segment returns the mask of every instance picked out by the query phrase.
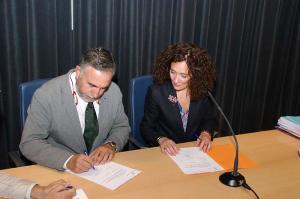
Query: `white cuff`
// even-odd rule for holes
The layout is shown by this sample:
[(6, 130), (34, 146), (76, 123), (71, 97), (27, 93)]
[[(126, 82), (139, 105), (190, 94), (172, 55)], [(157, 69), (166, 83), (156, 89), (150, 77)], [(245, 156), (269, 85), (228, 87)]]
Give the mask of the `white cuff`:
[(28, 188), (25, 195), (25, 199), (31, 199), (31, 196), (30, 198), (32, 189), (35, 185), (38, 185), (36, 183), (32, 183)]
[(72, 154), (65, 162), (63, 166), (63, 167), (65, 170), (68, 169), (66, 165), (67, 165), (68, 161), (74, 156)]

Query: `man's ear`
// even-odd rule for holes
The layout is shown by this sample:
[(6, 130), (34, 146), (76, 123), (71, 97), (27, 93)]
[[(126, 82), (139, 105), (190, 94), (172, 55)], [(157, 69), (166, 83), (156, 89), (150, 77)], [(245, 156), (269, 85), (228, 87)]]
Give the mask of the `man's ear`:
[(76, 65), (75, 71), (76, 75), (76, 80), (78, 78), (81, 72), (81, 69), (79, 65)]

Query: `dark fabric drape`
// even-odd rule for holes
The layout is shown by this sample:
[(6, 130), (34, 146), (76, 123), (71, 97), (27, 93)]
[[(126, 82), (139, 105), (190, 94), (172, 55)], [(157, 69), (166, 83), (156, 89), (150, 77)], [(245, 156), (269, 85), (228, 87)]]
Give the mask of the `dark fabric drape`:
[[(27, 0), (23, 1), (13, 0), (1, 0), (0, 5), (0, 55), (3, 62), (1, 68), (1, 146), (5, 146), (3, 150), (17, 149), (20, 137), (17, 88), (19, 83), (38, 78), (53, 77), (64, 73), (78, 63), (80, 54), (90, 47), (101, 46), (112, 51), (118, 67), (116, 79), (123, 93), (123, 99), (126, 112), (130, 113), (129, 96), (129, 83), (131, 78), (139, 75), (150, 74), (152, 64), (158, 53), (169, 45), (181, 41), (192, 42), (207, 49), (216, 62), (218, 75), (215, 91), (215, 96), (231, 122), (234, 130), (239, 133), (243, 133), (274, 128), (279, 116), (284, 115), (300, 115), (300, 95), (297, 89), (300, 85), (299, 75), (300, 71), (300, 2), (296, 0), (285, 1), (281, 0), (230, 0), (226, 1), (212, 0), (94, 0), (85, 1), (74, 0), (74, 31), (71, 30), (71, 5), (69, 0)], [(220, 118), (221, 128), (221, 134), (226, 135), (228, 131), (222, 118)], [(5, 167), (7, 162), (0, 166)]]
[(0, 3), (0, 43), (1, 45), (0, 54), (2, 62), (1, 71), (1, 84), (3, 105), (2, 109), (1, 122), (3, 126), (0, 132), (6, 134), (6, 140), (1, 140), (1, 145), (6, 144), (9, 151), (17, 149), (20, 139), (21, 132), (19, 124), (18, 85), (22, 82), (35, 79), (54, 77), (66, 71), (66, 67), (70, 68), (71, 66), (69, 57), (71, 53), (70, 44), (71, 44), (70, 35), (70, 11), (69, 0), (49, 0), (45, 1), (29, 0), (22, 1), (16, 0), (2, 0)]

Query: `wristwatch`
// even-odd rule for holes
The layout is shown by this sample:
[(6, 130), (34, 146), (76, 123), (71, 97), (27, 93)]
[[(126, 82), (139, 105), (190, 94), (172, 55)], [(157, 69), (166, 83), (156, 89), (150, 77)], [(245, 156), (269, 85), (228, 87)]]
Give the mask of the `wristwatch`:
[(159, 141), (161, 138), (164, 138), (160, 136), (160, 138), (159, 136), (156, 140), (158, 144), (160, 144)]
[(105, 143), (110, 146), (114, 151), (115, 152), (117, 152), (117, 146), (115, 142), (112, 141)]

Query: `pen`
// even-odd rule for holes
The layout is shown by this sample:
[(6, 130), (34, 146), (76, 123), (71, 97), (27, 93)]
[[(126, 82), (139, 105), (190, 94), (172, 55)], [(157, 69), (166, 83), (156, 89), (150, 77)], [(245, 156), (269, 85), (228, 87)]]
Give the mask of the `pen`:
[(74, 187), (72, 185), (68, 185), (64, 188), (68, 189), (72, 189)]
[[(86, 151), (85, 150), (84, 153), (87, 157), (88, 155)], [(95, 170), (95, 168), (93, 164), (92, 165), (92, 169)]]

